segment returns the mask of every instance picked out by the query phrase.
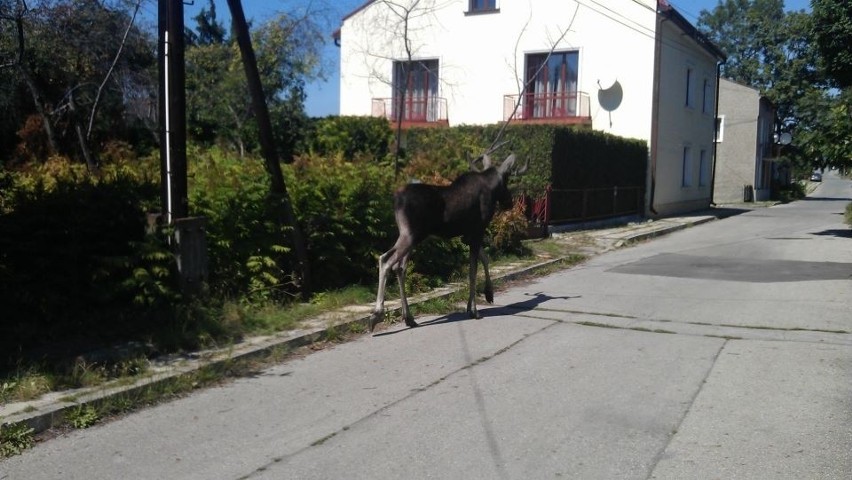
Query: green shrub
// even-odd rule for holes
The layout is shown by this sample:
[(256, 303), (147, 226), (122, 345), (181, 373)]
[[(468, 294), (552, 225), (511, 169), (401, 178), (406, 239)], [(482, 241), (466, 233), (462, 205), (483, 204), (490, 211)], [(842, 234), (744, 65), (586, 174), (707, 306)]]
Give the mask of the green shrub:
[(317, 290), (336, 289), (351, 284), (372, 283), (377, 275), (376, 259), (378, 255), (390, 247), (395, 238), (395, 227), (392, 202), (394, 181), (392, 169), (372, 162), (348, 162), (339, 157), (306, 156), (286, 170), (288, 186), (295, 210), (307, 239), (312, 269), (312, 279)]
[[(0, 317), (0, 350), (5, 360), (34, 345), (76, 339), (110, 338), (146, 328), (142, 312), (132, 307), (142, 285), (134, 280), (140, 270), (155, 268), (154, 250), (162, 252), (165, 246), (149, 244), (145, 236), (145, 208), (159, 199), (159, 188), (141, 175), (129, 175), (124, 166), (109, 168), (98, 178), (82, 174), (76, 166), (57, 159), (29, 172), (12, 174), (12, 189), (4, 194), (4, 208), (0, 215), (0, 301), (6, 313)], [(172, 294), (165, 286), (170, 281), (160, 276), (160, 293)], [(151, 289), (142, 295), (150, 300), (147, 306), (158, 303)], [(168, 257), (165, 278), (173, 260)], [(148, 246), (149, 250), (139, 250), (140, 245)]]
[(347, 160), (355, 160), (359, 157), (380, 161), (386, 160), (393, 135), (389, 122), (385, 118), (357, 116), (330, 116), (315, 121), (309, 148), (314, 155), (322, 157), (334, 157), (340, 155)]
[(805, 197), (806, 195), (805, 187), (803, 183), (798, 181), (792, 183), (789, 185), (777, 189), (772, 192), (772, 197), (777, 200), (783, 203), (788, 203)]
[(268, 176), (261, 161), (255, 158), (239, 159), (235, 153), (227, 153), (216, 147), (203, 150), (191, 146), (187, 154), (193, 158), (189, 168), (189, 202), (191, 214), (207, 217), (206, 229), (208, 252), (209, 287), (215, 298), (245, 298), (252, 302), (280, 299), (296, 289), (291, 285), (292, 271), (290, 267), (287, 231), (276, 221), (270, 197)]

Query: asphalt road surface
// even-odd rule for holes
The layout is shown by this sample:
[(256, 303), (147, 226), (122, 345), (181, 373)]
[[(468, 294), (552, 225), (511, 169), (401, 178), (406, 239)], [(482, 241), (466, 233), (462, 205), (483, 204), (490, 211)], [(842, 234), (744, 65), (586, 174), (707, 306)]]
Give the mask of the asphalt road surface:
[(482, 308), (483, 320), (468, 320), (462, 315), (418, 318), (423, 326), (412, 330), (400, 326), (273, 367), (255, 375), (47, 442), (21, 455), (0, 462), (0, 479), (575, 479), (852, 479), (852, 230), (843, 223), (843, 209), (852, 199), (851, 183), (828, 175), (808, 200), (748, 212), (595, 257), (580, 266), (498, 292), (495, 305)]

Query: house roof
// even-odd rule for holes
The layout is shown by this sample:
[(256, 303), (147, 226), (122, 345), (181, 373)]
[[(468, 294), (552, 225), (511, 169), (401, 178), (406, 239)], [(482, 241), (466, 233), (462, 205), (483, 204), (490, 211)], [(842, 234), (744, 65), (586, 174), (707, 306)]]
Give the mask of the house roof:
[(700, 46), (711, 55), (723, 62), (727, 60), (727, 55), (684, 17), (671, 6), (667, 0), (657, 0), (657, 14), (669, 20), (695, 41)]
[[(366, 0), (362, 5), (358, 7), (354, 10), (346, 15), (342, 18), (341, 23), (345, 22), (349, 18), (353, 16), (361, 11), (374, 2), (376, 0)], [(341, 28), (337, 28), (332, 34), (333, 39), (334, 38), (335, 42), (339, 42), (341, 35)]]
[[(714, 44), (684, 17), (671, 6), (667, 0), (657, 0), (657, 13), (670, 20), (695, 41), (710, 54), (716, 58), (723, 61), (727, 61), (727, 55)], [(357, 8), (343, 17), (341, 23), (360, 12), (371, 4), (376, 0), (367, 0)], [(341, 38), (341, 29), (339, 28), (331, 34), (337, 45)]]

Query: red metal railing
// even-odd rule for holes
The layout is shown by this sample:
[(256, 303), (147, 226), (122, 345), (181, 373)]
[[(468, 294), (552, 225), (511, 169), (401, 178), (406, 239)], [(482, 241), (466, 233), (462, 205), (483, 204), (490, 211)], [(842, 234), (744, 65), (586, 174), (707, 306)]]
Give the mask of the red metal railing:
[[(446, 124), (448, 120), (447, 113), (447, 102), (445, 98), (431, 96), (419, 97), (407, 96), (404, 100), (402, 106), (402, 121), (408, 123), (441, 123)], [(371, 115), (377, 117), (382, 117), (394, 122), (399, 119), (399, 115), (396, 113), (399, 109), (399, 98), (372, 98), (372, 106)]]
[(586, 120), (591, 118), (590, 110), (589, 95), (584, 92), (573, 91), (567, 92), (526, 93), (522, 97), (517, 95), (504, 95), (504, 121), (511, 119), (522, 121), (545, 120)]

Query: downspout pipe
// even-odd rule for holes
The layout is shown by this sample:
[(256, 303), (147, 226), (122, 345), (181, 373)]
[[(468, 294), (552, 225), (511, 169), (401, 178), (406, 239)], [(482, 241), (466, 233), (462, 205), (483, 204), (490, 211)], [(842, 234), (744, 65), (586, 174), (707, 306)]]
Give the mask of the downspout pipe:
[(721, 72), (721, 68), (726, 62), (725, 58), (724, 60), (717, 61), (716, 68), (716, 88), (714, 114), (714, 128), (713, 157), (713, 161), (710, 185), (710, 206), (717, 206), (714, 200), (716, 169), (717, 163), (719, 126), (719, 104)]
[(650, 176), (648, 194), (648, 206), (649, 212), (653, 215), (659, 214), (654, 207), (656, 183), (656, 173), (659, 137), (659, 120), (660, 110), (659, 106), (660, 98), (660, 79), (662, 46), (663, 26), (667, 19), (664, 15), (657, 14), (657, 23), (655, 39), (654, 66), (651, 130), (650, 159), (649, 170)]

